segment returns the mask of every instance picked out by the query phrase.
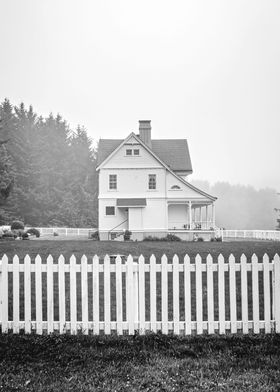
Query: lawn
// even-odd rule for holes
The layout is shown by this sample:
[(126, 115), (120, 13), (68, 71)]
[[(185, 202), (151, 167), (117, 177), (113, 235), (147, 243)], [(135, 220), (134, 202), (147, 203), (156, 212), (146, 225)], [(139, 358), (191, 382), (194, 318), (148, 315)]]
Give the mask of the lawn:
[(268, 241), (256, 241), (210, 242), (123, 242), (103, 241), (101, 242), (89, 240), (70, 240), (66, 241), (60, 240), (49, 240), (40, 240), (18, 241), (0, 241), (0, 258), (6, 253), (10, 257), (16, 254), (22, 259), (27, 253), (34, 259), (37, 254), (40, 254), (44, 260), (51, 253), (56, 259), (61, 253), (68, 259), (73, 253), (79, 258), (84, 254), (91, 257), (96, 254), (102, 257), (106, 254), (118, 254), (138, 256), (142, 254), (147, 258), (153, 253), (159, 259), (163, 254), (167, 255), (170, 260), (176, 252), (182, 262), (184, 254), (189, 254), (193, 261), (195, 256), (198, 252), (204, 259), (209, 252), (215, 259), (221, 252), (226, 258), (232, 252), (238, 259), (243, 252), (250, 258), (254, 252), (261, 258), (265, 252), (271, 257), (280, 252), (280, 242)]
[(280, 335), (211, 337), (206, 336), (186, 338), (157, 335), (126, 337), (59, 336), (29, 336), (1, 335), (0, 340), (0, 390), (7, 391), (65, 392), (100, 391), (106, 392), (117, 391), (146, 391), (161, 392), (207, 391), (270, 392), (280, 390)]

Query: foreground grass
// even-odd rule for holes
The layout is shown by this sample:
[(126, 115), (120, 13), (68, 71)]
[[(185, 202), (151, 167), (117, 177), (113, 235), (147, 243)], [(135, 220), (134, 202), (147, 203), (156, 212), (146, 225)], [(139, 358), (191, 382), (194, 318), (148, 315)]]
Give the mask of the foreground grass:
[(189, 338), (157, 335), (126, 337), (52, 336), (0, 335), (0, 391), (78, 391), (225, 391), (280, 391), (280, 335), (254, 336), (210, 337), (206, 336)]
[(239, 259), (243, 252), (250, 258), (254, 252), (261, 258), (264, 253), (268, 253), (269, 257), (273, 257), (276, 253), (280, 253), (280, 242), (275, 241), (253, 241), (213, 242), (168, 242), (125, 242), (103, 241), (102, 242), (89, 240), (49, 240), (40, 240), (20, 241), (0, 241), (0, 259), (5, 253), (10, 257), (16, 254), (22, 259), (28, 253), (33, 260), (37, 254), (40, 254), (44, 260), (51, 253), (56, 259), (61, 253), (68, 259), (73, 253), (79, 258), (84, 254), (91, 257), (96, 254), (102, 258), (106, 254), (121, 254), (126, 255), (131, 254), (138, 257), (142, 254), (148, 259), (154, 253), (158, 259), (164, 254), (171, 258), (176, 252), (182, 262), (184, 255), (188, 253), (193, 261), (195, 256), (198, 252), (204, 259), (209, 252), (216, 259), (220, 252), (227, 258), (231, 252)]

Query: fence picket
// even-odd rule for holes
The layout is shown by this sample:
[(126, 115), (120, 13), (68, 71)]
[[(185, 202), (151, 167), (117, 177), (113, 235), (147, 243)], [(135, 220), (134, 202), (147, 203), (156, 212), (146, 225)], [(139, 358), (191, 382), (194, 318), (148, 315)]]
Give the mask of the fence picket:
[(248, 296), (247, 275), (247, 259), (246, 257), (243, 253), (241, 256), (241, 299), (242, 319), (242, 330), (244, 334), (248, 334)]
[(48, 333), (52, 333), (54, 331), (53, 326), (54, 317), (53, 304), (53, 258), (50, 254), (47, 258), (47, 331)]
[(104, 324), (105, 322), (104, 330), (105, 334), (110, 334), (111, 332), (111, 326), (110, 322), (111, 316), (110, 318), (111, 306), (111, 293), (110, 288), (111, 284), (110, 275), (110, 258), (107, 254), (104, 258)]
[(180, 319), (179, 308), (179, 259), (177, 255), (175, 254), (173, 258), (173, 330), (174, 334), (179, 334), (179, 323)]
[(31, 332), (31, 273), (30, 268), (31, 260), (29, 255), (26, 255), (24, 259), (24, 321), (25, 333), (28, 333), (27, 334)]
[(214, 333), (214, 302), (213, 281), (213, 259), (212, 257), (209, 253), (207, 256), (207, 303), (208, 323), (208, 333), (210, 334)]
[(1, 305), (1, 316), (2, 330), (3, 334), (8, 332), (8, 298), (9, 300), (8, 293), (8, 258), (6, 254), (4, 254), (2, 258), (1, 267), (1, 284), (0, 288), (1, 292), (1, 299), (0, 297)]
[(146, 333), (145, 332), (145, 328), (146, 330), (145, 323), (145, 273), (144, 268), (145, 270), (145, 260), (142, 254), (139, 258), (139, 331), (141, 335)]
[(87, 258), (84, 254), (81, 258), (81, 282), (82, 302), (82, 327), (83, 333), (87, 335), (89, 331), (88, 330), (88, 265)]
[(156, 332), (156, 259), (154, 255), (153, 254), (150, 258), (150, 314), (151, 330), (152, 332)]
[[(100, 264), (98, 256), (94, 256), (92, 264), (88, 264), (87, 256), (82, 256), (80, 264), (73, 254), (70, 258), (70, 265), (65, 263), (64, 256), (60, 255), (56, 264), (50, 254), (44, 264), (38, 254), (35, 259), (35, 264), (32, 264), (29, 254), (24, 257), (24, 264), (20, 263), (18, 256), (14, 256), (11, 265), (5, 254), (0, 261), (0, 320), (2, 333), (11, 328), (14, 333), (19, 333), (20, 329), (24, 328), (25, 333), (30, 333), (35, 324), (36, 333), (43, 334), (43, 327), (50, 334), (57, 328), (61, 334), (70, 327), (70, 333), (75, 335), (80, 327), (87, 335), (92, 329), (94, 334), (99, 334), (101, 329), (108, 335), (114, 328), (120, 336), (126, 328), (129, 334), (133, 334), (136, 329), (143, 335), (147, 329), (155, 332), (159, 329), (166, 335), (171, 328), (174, 334), (179, 334), (183, 327), (185, 335), (190, 335), (194, 327), (199, 335), (207, 328), (209, 334), (213, 334), (217, 328), (220, 334), (224, 334), (226, 329), (230, 329), (231, 333), (236, 333), (239, 328), (246, 334), (252, 329), (254, 333), (259, 333), (262, 328), (267, 334), (274, 330), (280, 333), (280, 257), (276, 255), (271, 263), (266, 253), (260, 262), (254, 253), (250, 264), (243, 253), (239, 263), (235, 261), (234, 255), (230, 255), (227, 265), (222, 254), (218, 255), (218, 264), (213, 262), (213, 257), (209, 254), (206, 259), (206, 264), (202, 263), (201, 255), (196, 254), (195, 264), (191, 264), (189, 256), (185, 255), (183, 264), (179, 264), (179, 257), (175, 254), (170, 265), (165, 254), (157, 265), (155, 255), (150, 256), (150, 263), (146, 264), (143, 256), (139, 256), (138, 263), (133, 261), (133, 256), (129, 256), (124, 267), (121, 257), (117, 256), (115, 263), (111, 263), (109, 255), (105, 255), (104, 262)], [(196, 323), (192, 322), (191, 301), (191, 273), (195, 273), (196, 311)], [(171, 323), (168, 319), (168, 306), (169, 294), (168, 273), (172, 273), (172, 290), (173, 318)], [(184, 289), (184, 302), (185, 322), (180, 322), (180, 289), (181, 273), (183, 273)], [(252, 299), (248, 297), (248, 271), (252, 271), (252, 298), (253, 320), (248, 322), (248, 309)], [(116, 304), (116, 321), (112, 319), (111, 280), (115, 273), (115, 288)], [(100, 320), (100, 288), (100, 274), (104, 283), (104, 322)], [(89, 275), (92, 271), (92, 299), (93, 323), (89, 322), (88, 308), (89, 304)], [(58, 274), (58, 290), (59, 320), (54, 322), (57, 304), (54, 297), (54, 274)], [(33, 300), (31, 302), (31, 277), (35, 272), (35, 320), (31, 321)], [(203, 281), (205, 271), (207, 279), (207, 318), (203, 318), (204, 299), (203, 294), (204, 290)], [(81, 291), (82, 314), (81, 319), (77, 320), (77, 289)], [(70, 324), (66, 319), (66, 289), (70, 296)], [(259, 297), (259, 271), (263, 271), (263, 302)], [(157, 295), (161, 294), (161, 323), (157, 319)], [(146, 322), (145, 313), (146, 300), (150, 300), (150, 322)], [(225, 272), (229, 274), (229, 299), (225, 294)], [(150, 277), (150, 298), (147, 298), (145, 287), (147, 273)], [(218, 293), (218, 320), (214, 318), (214, 299)], [(20, 319), (22, 303), (20, 295), (24, 289), (24, 320)], [(43, 322), (43, 297), (47, 302), (47, 318)], [(157, 294), (157, 274), (161, 274), (161, 292)], [(225, 320), (225, 304), (229, 304), (230, 321)], [(13, 318), (9, 322), (9, 304), (12, 299), (13, 305)], [(123, 299), (123, 272), (126, 276), (126, 295)], [(127, 302), (126, 322), (123, 318), (123, 300)], [(70, 271), (70, 285), (66, 287), (66, 275)], [(11, 293), (8, 284), (11, 273), (13, 288)], [(237, 300), (237, 290), (241, 290), (241, 304)], [(214, 276), (218, 273), (218, 288), (214, 282)], [(240, 270), (241, 281), (235, 279)], [(46, 275), (46, 290), (42, 282)], [(237, 309), (242, 318), (237, 321)], [(264, 313), (264, 318), (260, 321), (260, 312)], [(77, 273), (81, 273), (81, 279), (77, 280)], [(273, 278), (271, 291), (271, 272)]]
[(166, 255), (164, 254), (161, 259), (161, 301), (162, 323), (161, 332), (164, 334), (168, 334), (168, 276), (167, 267), (168, 261)]
[(260, 330), (259, 325), (259, 293), (258, 272), (258, 260), (257, 256), (253, 253), (252, 260), (252, 285), (253, 305), (253, 329), (254, 333), (259, 333)]
[(15, 255), (13, 259), (13, 333), (19, 333), (19, 259), (17, 255)]
[(263, 281), (264, 301), (264, 313), (265, 329), (265, 333), (270, 333), (271, 331), (271, 325), (270, 321), (271, 317), (270, 310), (270, 302), (271, 304), (270, 295), (270, 289), (269, 268), (269, 258), (267, 254), (264, 254), (263, 259)]
[(190, 263), (190, 258), (187, 254), (184, 258), (184, 292), (185, 312), (185, 334), (190, 336), (191, 332), (191, 281), (190, 276), (191, 278)]
[(116, 311), (117, 331), (118, 335), (122, 335), (123, 333), (123, 316), (122, 303), (123, 299), (122, 294), (122, 261), (120, 256), (118, 255), (116, 259)]
[(65, 320), (66, 322), (65, 314), (65, 260), (63, 255), (60, 255), (58, 259), (58, 274), (59, 294), (59, 319), (60, 323), (59, 325), (60, 333), (62, 334), (65, 330)]
[(225, 334), (225, 284), (224, 282), (225, 278), (224, 263), (224, 259), (223, 255), (219, 254), (218, 259), (218, 293), (219, 313), (219, 333), (221, 334)]
[(134, 312), (133, 305), (134, 307), (133, 288), (133, 258), (130, 254), (127, 259), (127, 292), (126, 290), (127, 301), (126, 303), (128, 304), (127, 309), (128, 333), (133, 335), (134, 331), (134, 319), (133, 321)]
[(42, 325), (42, 262), (41, 258), (38, 254), (35, 258), (35, 297), (36, 304), (35, 302), (36, 310), (36, 333), (38, 334), (42, 334), (43, 330)]
[(274, 305), (275, 325), (275, 331), (276, 333), (280, 333), (280, 294), (279, 296), (280, 290), (280, 258), (278, 254), (276, 254), (273, 259), (274, 263)]
[(231, 333), (236, 333), (237, 331), (237, 326), (236, 299), (236, 278), (235, 261), (235, 257), (231, 254), (229, 257), (229, 278), (230, 298), (230, 319)]
[(100, 312), (99, 307), (99, 259), (97, 255), (96, 254), (93, 258), (92, 270), (93, 278), (93, 333), (95, 334), (99, 334), (99, 316)]
[(195, 258), (196, 278), (196, 316), (197, 330), (197, 334), (202, 334), (203, 332), (203, 323), (202, 325), (203, 319), (203, 310), (202, 283), (202, 276), (201, 261), (201, 257), (198, 253)]
[(70, 258), (70, 324), (71, 334), (76, 334), (77, 332), (77, 302), (76, 281), (76, 258), (73, 254)]

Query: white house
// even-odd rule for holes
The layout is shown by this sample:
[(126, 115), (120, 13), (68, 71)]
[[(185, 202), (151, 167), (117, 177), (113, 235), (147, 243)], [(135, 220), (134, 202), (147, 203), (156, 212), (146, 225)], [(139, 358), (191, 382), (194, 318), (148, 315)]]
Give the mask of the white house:
[(124, 239), (120, 234), (127, 229), (131, 231), (133, 240), (142, 240), (147, 236), (165, 237), (168, 233), (173, 233), (185, 240), (193, 240), (195, 234), (210, 240), (215, 226), (215, 214), (214, 203), (216, 198), (191, 185), (187, 180), (188, 175), (192, 173), (192, 167), (188, 148), (187, 139), (171, 139), (157, 140), (151, 139), (151, 121), (139, 121), (139, 136), (132, 132), (125, 140), (113, 139), (100, 139), (98, 153), (99, 191), (99, 231), (101, 240)]

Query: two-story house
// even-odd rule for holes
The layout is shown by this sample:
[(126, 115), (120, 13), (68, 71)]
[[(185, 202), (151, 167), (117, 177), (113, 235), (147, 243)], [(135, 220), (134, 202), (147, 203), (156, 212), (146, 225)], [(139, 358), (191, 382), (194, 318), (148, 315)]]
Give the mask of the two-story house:
[(151, 121), (139, 121), (139, 136), (132, 132), (125, 140), (113, 139), (103, 139), (99, 140), (98, 156), (99, 186), (99, 232), (101, 240), (124, 238), (118, 235), (127, 229), (131, 231), (133, 240), (141, 240), (148, 236), (164, 237), (169, 233), (173, 233), (185, 240), (192, 240), (197, 234), (208, 239), (212, 236), (215, 225), (215, 214), (214, 203), (216, 198), (191, 185), (187, 180), (187, 176), (192, 173), (192, 168), (187, 140), (181, 139), (155, 140), (151, 138)]

